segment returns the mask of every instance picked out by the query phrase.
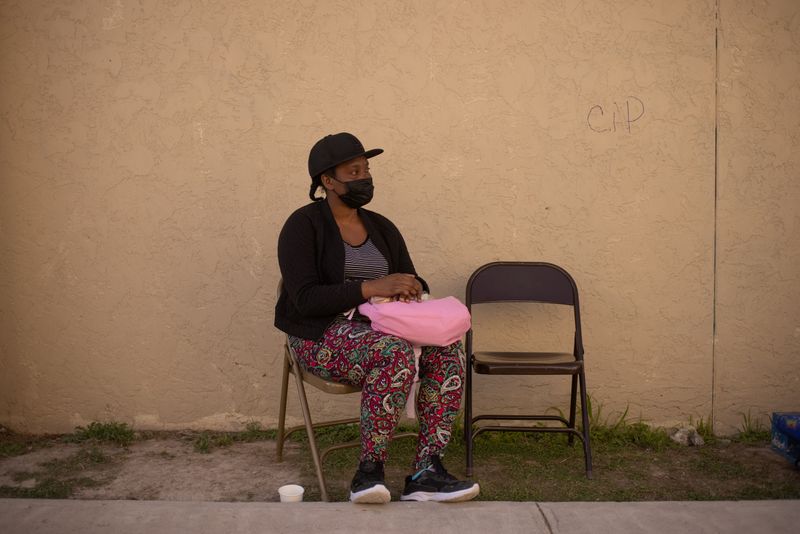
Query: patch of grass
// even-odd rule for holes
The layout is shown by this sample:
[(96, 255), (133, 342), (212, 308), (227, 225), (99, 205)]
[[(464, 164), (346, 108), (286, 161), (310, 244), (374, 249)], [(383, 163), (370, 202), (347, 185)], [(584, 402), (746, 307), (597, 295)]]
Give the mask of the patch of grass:
[(10, 457), (23, 455), (38, 449), (51, 446), (53, 443), (58, 441), (58, 438), (51, 435), (37, 435), (17, 434), (4, 427), (0, 426), (0, 458)]
[(229, 434), (225, 433), (226, 434), (219, 434), (214, 437), (214, 444), (218, 447), (227, 447), (233, 445), (234, 441), (233, 437)]
[(247, 422), (244, 432), (238, 433), (237, 437), (237, 441), (251, 442), (275, 439), (277, 435), (277, 431), (272, 429), (266, 430), (262, 428), (260, 423), (256, 421)]
[[(603, 415), (603, 404), (593, 399), (592, 395), (587, 395), (587, 408), (589, 423), (591, 443), (593, 447), (608, 448), (617, 448), (632, 445), (647, 449), (659, 451), (674, 445), (665, 429), (650, 426), (642, 420), (633, 422), (628, 419), (629, 409), (626, 405), (624, 412), (613, 415)], [(548, 411), (554, 411), (566, 419), (563, 411), (556, 407), (551, 407)], [(581, 412), (579, 408), (575, 417), (580, 428)]]
[[(263, 441), (275, 439), (277, 431), (273, 429), (262, 429), (260, 423), (252, 421), (246, 424), (245, 431), (239, 432), (221, 432), (205, 431), (201, 432), (193, 439), (194, 449), (198, 452), (205, 454), (210, 453), (215, 447), (227, 447), (239, 442), (248, 442)], [(297, 437), (299, 440), (305, 439), (298, 434), (292, 437)]]
[(16, 456), (24, 454), (28, 451), (28, 447), (25, 443), (15, 442), (0, 442), (0, 458)]
[(655, 451), (661, 451), (667, 448), (677, 446), (670, 439), (668, 433), (664, 429), (650, 426), (642, 421), (615, 427), (599, 426), (590, 428), (591, 443), (601, 449), (622, 448), (631, 445)]
[(706, 445), (715, 444), (717, 439), (713, 431), (713, 425), (711, 421), (711, 418), (705, 419), (701, 416), (696, 420), (690, 416), (689, 425), (694, 426), (697, 432), (703, 439)]
[(34, 479), (36, 483), (33, 487), (0, 486), (0, 497), (33, 498), (69, 498), (75, 489), (102, 485), (104, 482), (83, 475), (83, 472), (98, 465), (111, 463), (113, 459), (97, 448), (93, 447), (89, 449), (83, 449), (68, 457), (41, 463), (42, 470), (33, 472), (21, 471), (12, 474), (12, 480), (19, 483)]
[[(336, 443), (340, 443), (359, 439), (360, 433), (359, 424), (350, 424), (348, 425), (339, 425), (321, 428), (315, 431), (319, 446), (324, 447)], [(397, 432), (404, 432), (403, 428), (398, 428)]]
[[(652, 426), (641, 420), (631, 420), (628, 411), (606, 414), (601, 403), (595, 402), (589, 406), (593, 460), (593, 480), (586, 479), (582, 445), (578, 438), (568, 447), (566, 435), (550, 433), (485, 432), (474, 440), (474, 479), (482, 485), (479, 500), (523, 501), (586, 501), (717, 500), (800, 498), (800, 480), (793, 469), (764, 451), (766, 441), (750, 442), (715, 440), (710, 423), (702, 418), (689, 421), (705, 439), (707, 445), (700, 447), (682, 447), (670, 440), (667, 429)], [(328, 482), (328, 490), (333, 500), (347, 500), (350, 479), (358, 462), (359, 448), (335, 451), (326, 458), (324, 468)], [(416, 440), (393, 440), (389, 446), (389, 460), (386, 466), (387, 486), (396, 498), (403, 487), (404, 478), (410, 471), (415, 452)], [(456, 420), (444, 461), (449, 470), (459, 478), (464, 477), (465, 457), (462, 421)], [(358, 424), (329, 427), (317, 431), (319, 448), (359, 438)], [(315, 480), (313, 465), (308, 454), (298, 456), (305, 478)], [(308, 445), (304, 431), (292, 437), (307, 451)], [(308, 484), (307, 500), (320, 497), (315, 484)], [(417, 430), (415, 425), (405, 425), (401, 430)], [(751, 430), (762, 430), (751, 419)], [(744, 435), (766, 438), (751, 431)]]
[(87, 451), (83, 451), (78, 456), (88, 462), (94, 464), (104, 464), (110, 462), (111, 458), (105, 454), (100, 450), (94, 447)]
[(194, 441), (194, 447), (195, 451), (204, 454), (210, 453), (211, 447), (211, 439), (210, 435), (206, 432), (202, 432)]
[(23, 482), (32, 479), (36, 479), (37, 473), (25, 471), (19, 471), (17, 472), (13, 472), (11, 476), (12, 480), (16, 482)]
[(66, 458), (53, 460), (39, 464), (45, 468), (47, 476), (67, 476), (77, 471), (84, 470), (94, 465), (111, 463), (112, 459), (95, 446), (87, 450), (83, 449)]
[(208, 454), (215, 448), (227, 447), (233, 445), (237, 439), (235, 434), (220, 432), (209, 432), (203, 431), (194, 440), (194, 450), (203, 454)]
[(765, 442), (770, 440), (770, 431), (764, 428), (760, 421), (756, 418), (752, 416), (750, 410), (748, 410), (747, 414), (741, 413), (742, 419), (742, 425), (740, 428), (740, 432), (735, 436), (735, 440), (742, 443), (751, 444)]
[(76, 442), (92, 441), (115, 443), (122, 446), (126, 446), (133, 442), (135, 435), (134, 431), (126, 423), (112, 422), (103, 423), (97, 422), (92, 422), (86, 428), (82, 427), (76, 427), (76, 432), (71, 436), (67, 436), (66, 439)]
[(0, 497), (5, 498), (31, 498), (54, 499), (64, 499), (70, 496), (74, 487), (69, 481), (65, 481), (54, 479), (45, 479), (32, 488), (27, 488), (7, 486), (0, 486)]
[(67, 479), (45, 478), (31, 488), (4, 486), (0, 486), (0, 497), (5, 498), (31, 498), (54, 499), (62, 499), (69, 498), (75, 489), (86, 487), (95, 487), (103, 483), (87, 477), (80, 477)]
[(698, 450), (696, 454), (692, 455), (688, 463), (693, 472), (699, 472), (705, 475), (711, 475), (719, 479), (731, 479), (743, 477), (748, 474), (746, 465), (736, 459), (724, 457), (718, 454), (712, 448), (704, 447)]
[[(589, 423), (590, 429), (596, 427), (606, 427), (614, 430), (627, 423), (627, 416), (629, 409), (627, 406), (624, 412), (617, 417), (616, 420), (609, 420), (609, 415), (602, 419), (602, 414), (603, 404), (594, 400), (592, 396), (587, 393), (587, 406)], [(581, 413), (579, 409), (576, 416), (577, 421), (581, 421)]]

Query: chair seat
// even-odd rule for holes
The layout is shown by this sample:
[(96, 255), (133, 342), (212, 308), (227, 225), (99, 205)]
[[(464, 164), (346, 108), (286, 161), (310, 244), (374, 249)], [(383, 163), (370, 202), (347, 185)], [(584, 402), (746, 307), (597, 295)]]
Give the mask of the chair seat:
[[(360, 387), (329, 381), (307, 372), (302, 372), (302, 376), (303, 380), (318, 389), (329, 394), (347, 394), (361, 391)], [(295, 372), (293, 368), (291, 372)]]
[(475, 352), (474, 357), (474, 368), (477, 373), (495, 375), (574, 375), (580, 372), (583, 366), (583, 361), (576, 361), (574, 355), (570, 353), (532, 352)]

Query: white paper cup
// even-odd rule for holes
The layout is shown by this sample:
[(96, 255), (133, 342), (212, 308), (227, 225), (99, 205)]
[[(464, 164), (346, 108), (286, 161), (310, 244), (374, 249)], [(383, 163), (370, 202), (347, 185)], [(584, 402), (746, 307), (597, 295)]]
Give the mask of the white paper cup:
[(304, 488), (301, 486), (293, 484), (281, 486), (278, 490), (280, 497), (280, 502), (300, 502), (303, 500)]

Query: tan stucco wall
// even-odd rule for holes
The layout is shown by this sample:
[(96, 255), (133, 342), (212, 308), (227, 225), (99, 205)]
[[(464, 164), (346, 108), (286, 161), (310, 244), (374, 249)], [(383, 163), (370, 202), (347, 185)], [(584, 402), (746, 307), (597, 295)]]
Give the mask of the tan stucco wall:
[(720, 37), (720, 82), (719, 86), (720, 126), (718, 197), (719, 215), (716, 322), (715, 411), (723, 421), (740, 425), (744, 413), (761, 415), (774, 411), (800, 409), (800, 210), (800, 3), (793, 1), (759, 3), (723, 1)]
[[(238, 428), (244, 421), (276, 422), (282, 335), (272, 327), (277, 272), (276, 234), (288, 214), (307, 200), (306, 157), (312, 142), (326, 133), (346, 130), (387, 151), (372, 162), (378, 196), (370, 207), (390, 217), (403, 231), (417, 267), (438, 294), (462, 295), (469, 273), (484, 262), (500, 259), (552, 261), (570, 270), (581, 289), (590, 394), (609, 411), (623, 410), (659, 425), (712, 414), (721, 429), (730, 430), (748, 408), (758, 414), (797, 405), (798, 218), (798, 79), (800, 7), (790, 0), (766, 2), (768, 9), (730, 1), (710, 1), (607, 2), (171, 2), (98, 1), (0, 3), (0, 117), (0, 314), (0, 423), (32, 432), (65, 431), (93, 420), (121, 419), (142, 428)], [(546, 408), (565, 395), (562, 383), (523, 380), (518, 394), (485, 379), (477, 384), (480, 406), (516, 408), (529, 399)], [(357, 398), (325, 403), (323, 411), (355, 410)], [(720, 26), (719, 84), (715, 82), (715, 35)], [(717, 116), (719, 120), (719, 160), (714, 156)], [(502, 321), (489, 311), (484, 320), (496, 326)], [(510, 333), (511, 343), (523, 344), (524, 335)], [(517, 325), (521, 310), (507, 318)]]

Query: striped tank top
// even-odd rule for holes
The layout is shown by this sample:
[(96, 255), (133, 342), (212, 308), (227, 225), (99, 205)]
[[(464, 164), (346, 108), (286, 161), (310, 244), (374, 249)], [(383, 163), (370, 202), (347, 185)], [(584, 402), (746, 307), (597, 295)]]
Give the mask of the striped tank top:
[(360, 245), (356, 246), (343, 242), (345, 249), (345, 280), (350, 281), (372, 280), (388, 275), (388, 262), (377, 248), (369, 237), (366, 241)]

